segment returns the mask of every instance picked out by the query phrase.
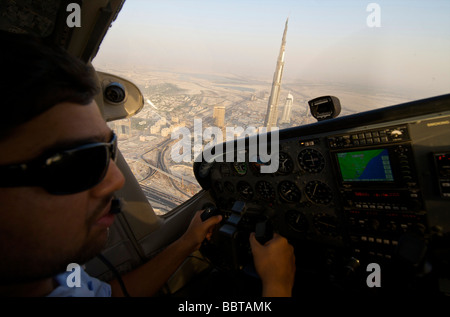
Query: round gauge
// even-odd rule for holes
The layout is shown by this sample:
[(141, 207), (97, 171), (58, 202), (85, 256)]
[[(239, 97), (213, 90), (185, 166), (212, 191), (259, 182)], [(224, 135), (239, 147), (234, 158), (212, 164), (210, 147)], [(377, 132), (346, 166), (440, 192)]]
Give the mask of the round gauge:
[(245, 162), (234, 162), (233, 165), (234, 170), (238, 175), (242, 176), (246, 175), (247, 171), (247, 163)]
[(306, 184), (305, 188), (305, 192), (308, 199), (317, 204), (322, 204), (326, 205), (330, 203), (333, 197), (333, 194), (331, 188), (327, 185), (326, 184), (319, 181), (311, 181)]
[(239, 194), (244, 200), (248, 200), (252, 198), (254, 193), (252, 188), (251, 185), (246, 182), (242, 181), (239, 181), (237, 185), (237, 190)]
[(302, 212), (295, 210), (288, 210), (285, 215), (286, 222), (287, 222), (290, 227), (296, 231), (300, 232), (304, 232), (307, 230), (308, 226), (308, 222), (306, 217)]
[(275, 191), (273, 187), (269, 182), (265, 181), (258, 181), (255, 186), (257, 193), (264, 199), (268, 201), (271, 201), (275, 199)]
[(312, 149), (305, 149), (300, 152), (298, 156), (298, 160), (301, 167), (304, 171), (311, 173), (318, 173), (324, 168), (325, 164), (325, 160), (323, 156), (319, 151)]
[(293, 161), (292, 160), (289, 155), (283, 152), (280, 152), (279, 155), (279, 167), (277, 172), (280, 174), (285, 175), (289, 174), (293, 171), (294, 165)]
[(323, 213), (319, 213), (314, 216), (313, 219), (314, 226), (321, 234), (331, 236), (336, 236), (338, 233), (338, 222), (336, 217), (334, 216)]
[(288, 202), (299, 202), (301, 198), (301, 192), (295, 183), (294, 183), (290, 181), (282, 181), (278, 186), (278, 190), (282, 199)]

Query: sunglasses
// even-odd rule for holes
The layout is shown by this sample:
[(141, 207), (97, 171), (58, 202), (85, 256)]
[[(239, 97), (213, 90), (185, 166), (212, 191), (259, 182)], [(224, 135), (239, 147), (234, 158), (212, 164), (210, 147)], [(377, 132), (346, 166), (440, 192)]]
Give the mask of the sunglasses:
[(58, 195), (62, 195), (73, 194), (84, 191), (93, 187), (100, 183), (104, 178), (107, 172), (111, 158), (115, 162), (117, 154), (117, 136), (113, 133), (110, 143), (91, 143), (48, 155), (41, 156), (28, 162), (4, 166), (0, 166), (0, 187), (38, 186), (43, 188), (51, 194)]

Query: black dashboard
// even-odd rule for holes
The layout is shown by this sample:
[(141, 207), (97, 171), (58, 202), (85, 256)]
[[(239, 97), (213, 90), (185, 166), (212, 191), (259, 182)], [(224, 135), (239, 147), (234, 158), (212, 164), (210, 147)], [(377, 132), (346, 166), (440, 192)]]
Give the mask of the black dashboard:
[[(445, 286), (450, 277), (450, 94), (427, 99), (279, 131), (279, 143), (271, 149), (278, 159), (278, 171), (264, 174), (261, 167), (271, 162), (264, 162), (251, 150), (252, 137), (246, 138), (245, 147), (236, 142), (216, 148), (215, 160), (202, 160), (194, 164), (195, 175), (201, 186), (212, 194), (214, 208), (225, 217), (210, 248), (203, 248), (203, 253), (217, 265), (236, 270), (243, 270), (250, 263), (248, 239), (249, 232), (256, 232), (262, 243), (276, 232), (286, 237), (295, 248), (298, 270), (313, 279), (312, 284), (317, 285), (317, 278), (339, 288), (366, 289), (367, 264), (378, 263), (382, 269), (384, 289), (433, 290), (445, 293), (449, 291)], [(230, 160), (226, 153), (230, 148), (234, 149), (234, 160)]]

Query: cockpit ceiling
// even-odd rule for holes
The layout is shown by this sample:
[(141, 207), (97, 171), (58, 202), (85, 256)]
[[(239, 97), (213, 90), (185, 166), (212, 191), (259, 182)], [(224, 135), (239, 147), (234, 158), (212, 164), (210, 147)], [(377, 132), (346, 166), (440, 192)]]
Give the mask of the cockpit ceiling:
[(10, 0), (0, 1), (0, 29), (6, 31), (14, 33), (22, 33), (33, 34), (42, 37), (49, 37), (54, 31), (59, 10), (63, 2), (58, 0), (42, 1)]
[[(90, 62), (94, 57), (106, 33), (120, 11), (125, 1), (123, 0), (102, 0), (90, 1), (58, 0), (38, 0), (34, 1), (22, 0), (2, 0), (0, 3), (0, 30), (21, 34), (30, 34), (44, 38), (46, 42), (60, 46), (67, 50), (70, 53), (81, 58), (84, 62)], [(81, 22), (77, 25), (70, 22), (68, 26), (68, 20), (73, 19), (76, 15)]]

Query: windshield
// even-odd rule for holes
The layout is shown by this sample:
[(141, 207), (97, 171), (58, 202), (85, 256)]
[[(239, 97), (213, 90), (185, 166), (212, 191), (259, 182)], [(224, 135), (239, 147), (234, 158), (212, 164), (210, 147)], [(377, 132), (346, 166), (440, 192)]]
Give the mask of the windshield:
[(181, 157), (172, 150), (178, 139), (175, 131), (188, 131), (194, 140), (197, 131), (213, 126), (221, 129), (224, 141), (227, 127), (256, 128), (267, 126), (267, 120), (280, 129), (317, 122), (310, 114), (308, 101), (321, 96), (333, 96), (339, 98), (342, 116), (428, 97), (449, 93), (450, 81), (450, 1), (359, 1), (235, 0), (227, 1), (209, 0), (154, 0), (150, 1), (128, 0), (106, 36), (93, 63), (97, 69), (124, 77), (134, 82), (145, 96), (146, 104), (142, 111), (131, 118), (110, 123), (118, 133), (120, 148), (136, 175), (154, 208), (163, 214), (201, 190), (192, 173), (192, 164), (195, 158), (196, 148)]

